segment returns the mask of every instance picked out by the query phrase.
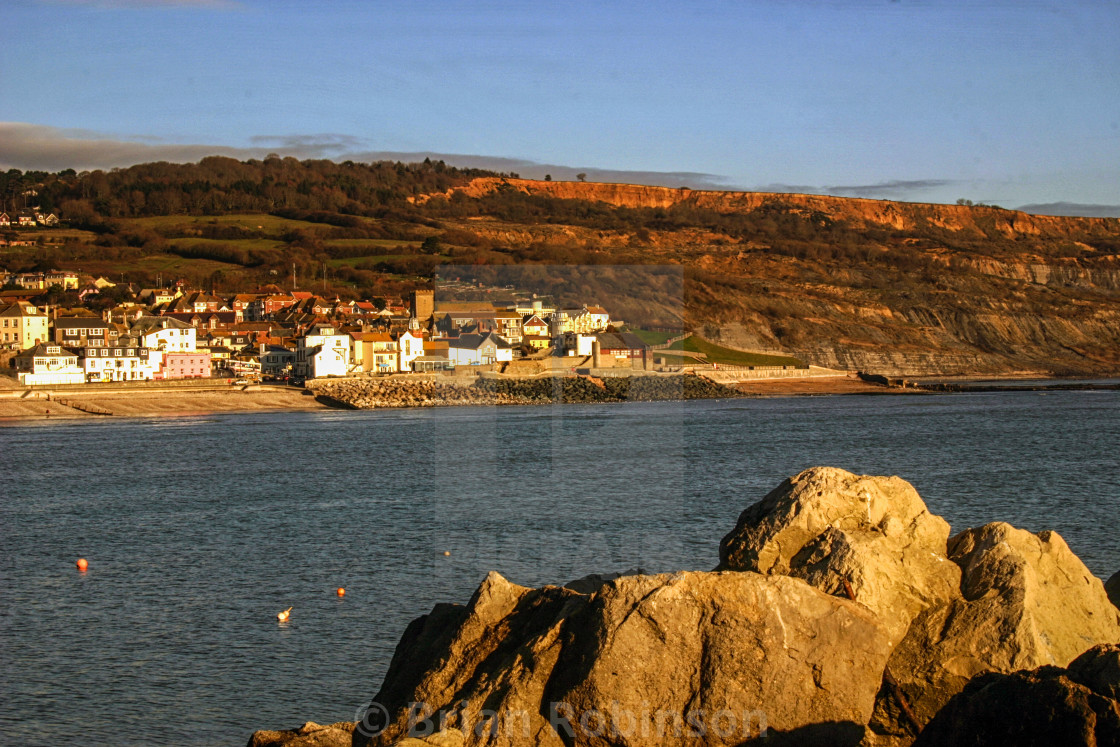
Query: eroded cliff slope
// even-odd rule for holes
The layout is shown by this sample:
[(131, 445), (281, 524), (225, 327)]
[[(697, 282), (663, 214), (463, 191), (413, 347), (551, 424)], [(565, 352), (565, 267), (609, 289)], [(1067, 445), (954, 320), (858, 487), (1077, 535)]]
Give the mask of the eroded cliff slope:
[[(685, 278), (674, 308), (686, 327), (732, 347), (792, 353), (814, 364), (898, 375), (999, 374), (1104, 375), (1120, 373), (1120, 220), (1030, 215), (997, 207), (906, 203), (813, 195), (705, 191), (644, 186), (481, 178), (443, 194), (419, 196), (416, 202), (441, 219), (450, 236), (490, 250), (481, 260), (466, 253), (464, 261), (597, 265), (605, 276), (610, 265), (680, 265)], [(612, 308), (639, 309), (642, 289), (630, 282), (579, 289)], [(531, 289), (563, 296), (574, 289), (538, 273)], [(480, 279), (499, 279), (499, 270), (480, 270)]]

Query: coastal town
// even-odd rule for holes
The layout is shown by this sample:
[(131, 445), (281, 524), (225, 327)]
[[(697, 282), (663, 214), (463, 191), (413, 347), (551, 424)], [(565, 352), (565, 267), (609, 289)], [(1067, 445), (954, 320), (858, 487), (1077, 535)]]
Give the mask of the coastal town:
[[(308, 380), (359, 375), (503, 370), (515, 361), (561, 359), (553, 368), (571, 367), (571, 359), (604, 367), (651, 368), (653, 360), (650, 345), (618, 322), (601, 306), (560, 307), (529, 295), (484, 301), (436, 301), (434, 290), (419, 290), (379, 307), (373, 302), (321, 298), (310, 291), (284, 291), (274, 286), (257, 293), (224, 294), (191, 288), (180, 282), (166, 288), (124, 289), (132, 299), (94, 311), (90, 302), (117, 285), (104, 278), (84, 278), (71, 271), (17, 273), (0, 278), (0, 346), (20, 386), (60, 385), (226, 378), (242, 383), (263, 381), (301, 383)], [(72, 308), (38, 306), (34, 301), (50, 288), (76, 292), (82, 304)]]

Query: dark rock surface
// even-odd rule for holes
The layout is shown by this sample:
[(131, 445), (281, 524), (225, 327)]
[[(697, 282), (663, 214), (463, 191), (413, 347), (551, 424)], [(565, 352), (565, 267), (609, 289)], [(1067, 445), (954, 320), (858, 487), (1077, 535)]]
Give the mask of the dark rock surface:
[(1120, 689), (1120, 647), (1099, 645), (1079, 657), (1066, 669), (1050, 666), (1007, 674), (991, 672), (973, 678), (929, 723), (914, 743), (915, 747), (955, 747), (959, 745), (1015, 745), (1019, 747), (1070, 745), (1100, 747), (1120, 745), (1120, 704), (1115, 696)]
[(1105, 583), (1106, 592), (1111, 602), (1118, 608), (1120, 608), (1120, 570), (1109, 578)]

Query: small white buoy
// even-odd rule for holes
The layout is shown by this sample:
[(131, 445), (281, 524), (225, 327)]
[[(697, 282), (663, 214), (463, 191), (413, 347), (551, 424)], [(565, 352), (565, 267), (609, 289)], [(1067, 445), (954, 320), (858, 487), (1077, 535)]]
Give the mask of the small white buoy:
[(277, 614), (277, 618), (279, 622), (284, 622), (288, 621), (292, 607), (291, 607)]

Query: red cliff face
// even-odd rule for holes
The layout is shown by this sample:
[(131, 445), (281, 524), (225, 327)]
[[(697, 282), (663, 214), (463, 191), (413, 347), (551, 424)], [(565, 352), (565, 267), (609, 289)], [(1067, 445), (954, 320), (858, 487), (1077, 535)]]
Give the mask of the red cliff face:
[[(486, 177), (472, 180), (468, 185), (451, 189), (446, 196), (459, 191), (471, 197), (481, 197), (506, 185), (527, 194), (607, 203), (618, 207), (641, 208), (667, 208), (683, 204), (724, 213), (751, 212), (767, 205), (778, 204), (796, 212), (818, 212), (856, 227), (887, 227), (903, 231), (927, 225), (950, 230), (984, 233), (992, 227), (1005, 237), (1012, 238), (1020, 236), (1061, 237), (1099, 230), (1120, 231), (1120, 219), (1043, 216), (998, 208), (903, 202), (802, 194), (697, 190), (626, 184), (545, 181)], [(427, 202), (431, 195), (417, 198), (418, 203)]]
[[(445, 223), (531, 261), (607, 265), (682, 265), (684, 290), (677, 303), (688, 327), (730, 347), (792, 354), (817, 365), (897, 375), (1001, 374), (1015, 373), (1117, 375), (1120, 369), (1120, 219), (1041, 216), (990, 207), (908, 203), (799, 194), (706, 191), (634, 185), (481, 178), (453, 190), (477, 199), (504, 188), (559, 199), (593, 201), (626, 208), (666, 209), (681, 205), (722, 214), (776, 213), (802, 215), (819, 224), (823, 217), (850, 231), (784, 235), (784, 226), (738, 233), (720, 233), (718, 221), (709, 226), (702, 215), (680, 229), (650, 230), (552, 222), (508, 222), (483, 214)], [(624, 305), (619, 292), (641, 297), (642, 288), (613, 289), (615, 305)], [(532, 288), (550, 294), (553, 287)]]

